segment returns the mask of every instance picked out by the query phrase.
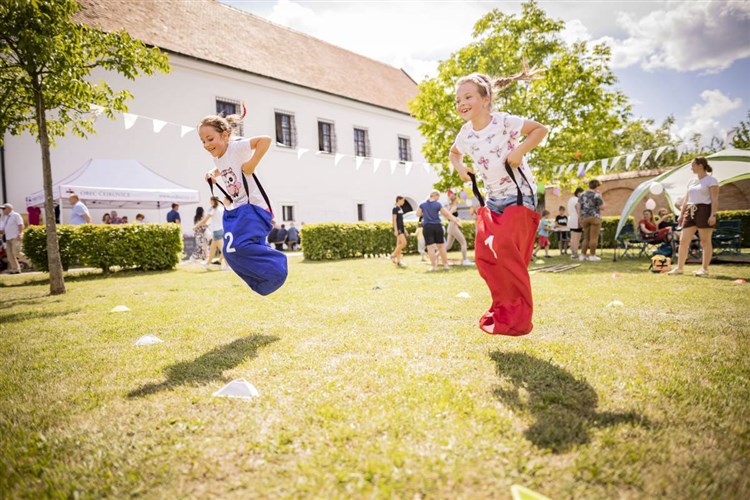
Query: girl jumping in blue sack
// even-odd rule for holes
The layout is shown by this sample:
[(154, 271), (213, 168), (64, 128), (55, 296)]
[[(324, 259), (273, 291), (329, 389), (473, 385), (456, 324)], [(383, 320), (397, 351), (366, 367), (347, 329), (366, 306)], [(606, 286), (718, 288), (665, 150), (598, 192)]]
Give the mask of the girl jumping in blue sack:
[[(215, 115), (205, 117), (198, 125), (198, 132), (204, 148), (213, 156), (215, 168), (206, 173), (205, 177), (213, 189), (214, 184), (232, 201), (231, 210), (228, 206), (223, 215), (224, 240), (223, 253), (228, 264), (253, 290), (262, 295), (268, 295), (282, 286), (288, 274), (286, 256), (270, 247), (267, 242), (267, 237), (272, 227), (272, 206), (254, 171), (271, 145), (271, 137), (260, 136), (247, 139), (233, 137), (233, 125), (241, 122), (245, 114), (243, 105), (243, 116), (231, 115), (225, 118)], [(223, 179), (224, 188), (215, 183), (219, 176)]]

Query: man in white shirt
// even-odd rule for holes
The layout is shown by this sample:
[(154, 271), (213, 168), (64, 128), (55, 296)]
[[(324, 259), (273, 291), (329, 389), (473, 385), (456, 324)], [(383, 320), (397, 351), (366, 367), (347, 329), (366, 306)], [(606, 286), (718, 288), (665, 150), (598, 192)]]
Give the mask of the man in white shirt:
[(18, 259), (20, 252), (22, 235), (24, 227), (23, 220), (19, 213), (15, 212), (11, 204), (7, 203), (1, 206), (3, 215), (0, 219), (0, 232), (2, 232), (2, 238), (5, 243), (5, 248), (7, 257), (9, 264), (9, 269), (4, 273), (12, 274), (16, 274), (20, 273), (20, 269)]
[(72, 206), (72, 210), (70, 224), (75, 225), (87, 224), (91, 224), (91, 219), (88, 208), (86, 207), (76, 194), (70, 194), (69, 201)]

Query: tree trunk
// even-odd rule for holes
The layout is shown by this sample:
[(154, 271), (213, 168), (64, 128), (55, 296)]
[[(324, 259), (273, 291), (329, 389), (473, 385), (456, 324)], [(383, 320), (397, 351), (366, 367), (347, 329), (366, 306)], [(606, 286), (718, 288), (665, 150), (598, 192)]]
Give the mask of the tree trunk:
[(65, 286), (55, 219), (53, 193), (52, 189), (53, 185), (51, 170), (50, 151), (46, 120), (46, 114), (39, 75), (34, 80), (34, 88), (36, 104), (36, 119), (38, 127), (38, 137), (41, 148), (43, 169), (43, 185), (45, 200), (45, 221), (47, 237), (47, 245), (48, 265), (50, 281), (50, 295), (64, 294), (66, 290)]

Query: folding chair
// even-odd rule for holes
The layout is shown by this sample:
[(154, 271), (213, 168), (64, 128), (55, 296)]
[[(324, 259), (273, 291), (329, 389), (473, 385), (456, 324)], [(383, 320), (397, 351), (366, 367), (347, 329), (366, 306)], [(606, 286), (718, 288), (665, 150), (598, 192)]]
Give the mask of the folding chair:
[(716, 229), (713, 234), (712, 241), (715, 254), (730, 254), (739, 255), (741, 252), (741, 243), (742, 239), (741, 230), (741, 223), (740, 219), (732, 219), (728, 220), (719, 220)]
[(632, 223), (626, 223), (621, 232), (617, 242), (619, 248), (623, 248), (624, 251), (621, 257), (634, 258), (640, 258), (645, 255), (648, 256), (649, 249), (655, 247), (659, 244), (647, 241), (639, 237), (636, 233)]

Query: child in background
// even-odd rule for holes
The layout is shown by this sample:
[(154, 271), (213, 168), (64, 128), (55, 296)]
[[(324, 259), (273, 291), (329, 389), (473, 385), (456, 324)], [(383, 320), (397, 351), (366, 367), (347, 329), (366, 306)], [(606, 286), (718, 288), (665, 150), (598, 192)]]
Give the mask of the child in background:
[(548, 210), (543, 210), (541, 220), (540, 220), (537, 232), (538, 240), (538, 246), (532, 255), (535, 257), (540, 248), (544, 248), (545, 253), (544, 257), (550, 257), (548, 251), (550, 246), (549, 233), (552, 229), (552, 221), (547, 218), (550, 214)]
[(559, 212), (555, 219), (555, 224), (558, 237), (558, 246), (560, 251), (560, 255), (566, 255), (570, 239), (570, 232), (567, 227), (568, 223), (568, 218), (566, 214), (566, 209), (563, 205), (559, 207)]
[(425, 240), (423, 235), (422, 222), (422, 217), (419, 217), (418, 221), (417, 228), (415, 235), (417, 237), (418, 247), (418, 253), (420, 254), (422, 263), (426, 261), (426, 245)]

